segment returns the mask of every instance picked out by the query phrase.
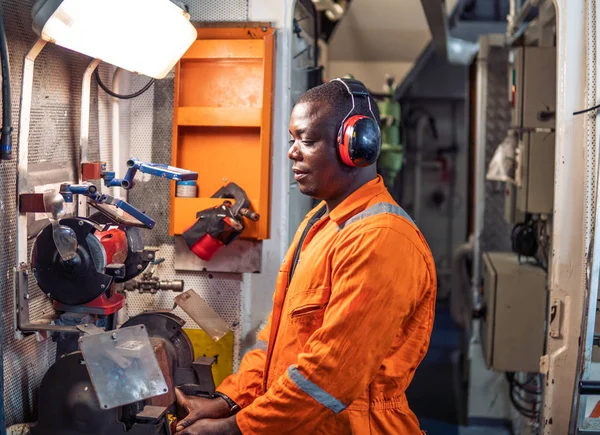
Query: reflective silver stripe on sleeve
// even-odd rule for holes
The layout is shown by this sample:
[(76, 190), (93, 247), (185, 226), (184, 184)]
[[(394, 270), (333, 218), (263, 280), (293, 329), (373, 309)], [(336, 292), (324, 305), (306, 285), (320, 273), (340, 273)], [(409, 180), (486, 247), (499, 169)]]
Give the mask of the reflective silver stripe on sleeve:
[(317, 385), (305, 378), (297, 369), (294, 365), (293, 365), (288, 368), (288, 374), (291, 380), (303, 391), (322, 405), (328, 408), (337, 414), (346, 409), (346, 405), (345, 405), (337, 399), (322, 389)]
[(339, 230), (341, 230), (347, 226), (351, 224), (366, 218), (377, 215), (387, 213), (394, 214), (398, 216), (402, 217), (414, 224), (414, 222), (405, 210), (398, 206), (394, 204), (388, 203), (378, 203), (355, 215), (351, 218), (339, 226)]
[(265, 352), (267, 352), (268, 348), (268, 342), (264, 340), (257, 340), (257, 341), (253, 349), (261, 350)]

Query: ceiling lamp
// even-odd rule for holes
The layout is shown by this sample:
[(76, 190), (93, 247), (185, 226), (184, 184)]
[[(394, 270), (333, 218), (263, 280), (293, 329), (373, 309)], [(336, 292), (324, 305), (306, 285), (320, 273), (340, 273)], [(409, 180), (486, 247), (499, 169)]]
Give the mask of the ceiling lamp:
[(39, 0), (32, 6), (33, 30), (44, 40), (127, 70), (158, 79), (164, 78), (197, 38), (197, 32), (191, 23), (189, 14), (169, 0)]

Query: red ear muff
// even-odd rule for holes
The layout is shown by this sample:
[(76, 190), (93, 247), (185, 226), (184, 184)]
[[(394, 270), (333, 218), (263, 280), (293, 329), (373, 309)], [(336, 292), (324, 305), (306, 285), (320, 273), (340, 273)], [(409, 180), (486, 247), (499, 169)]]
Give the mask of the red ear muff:
[(341, 127), (340, 134), (338, 138), (338, 146), (340, 157), (345, 164), (352, 167), (366, 167), (376, 162), (381, 150), (381, 133), (378, 125), (372, 118), (362, 115), (353, 115), (348, 118)]

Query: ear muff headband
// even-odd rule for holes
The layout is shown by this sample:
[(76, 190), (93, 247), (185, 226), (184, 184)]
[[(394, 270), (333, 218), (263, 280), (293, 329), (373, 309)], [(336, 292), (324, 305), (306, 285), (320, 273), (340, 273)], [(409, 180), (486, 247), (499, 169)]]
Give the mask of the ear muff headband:
[[(355, 80), (338, 79), (333, 79), (342, 83), (350, 96), (352, 103), (352, 108), (344, 118), (339, 129), (337, 141), (340, 157), (345, 164), (352, 167), (364, 167), (375, 163), (379, 155), (381, 147), (381, 133), (372, 109), (370, 96), (368, 91), (363, 84)], [(362, 115), (352, 115), (356, 108), (355, 96), (366, 97), (372, 118)]]

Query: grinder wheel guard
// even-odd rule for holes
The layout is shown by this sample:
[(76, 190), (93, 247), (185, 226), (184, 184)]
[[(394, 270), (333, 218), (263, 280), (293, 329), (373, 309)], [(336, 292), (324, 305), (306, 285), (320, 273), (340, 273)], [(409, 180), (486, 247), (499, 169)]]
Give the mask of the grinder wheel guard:
[[(101, 225), (110, 225), (111, 229), (118, 227), (118, 231), (124, 231), (126, 237), (127, 251), (126, 258), (124, 262), (119, 259), (112, 258), (112, 263), (123, 263), (125, 266), (125, 275), (122, 277), (115, 277), (113, 282), (120, 283), (130, 281), (143, 273), (151, 262), (148, 258), (144, 256), (144, 245), (142, 233), (140, 228), (133, 226), (125, 226), (120, 224), (113, 219), (99, 212), (95, 212), (88, 218)], [(105, 232), (95, 234), (104, 241), (103, 235)]]
[(78, 245), (75, 257), (67, 261), (63, 261), (56, 248), (53, 237), (51, 225), (46, 226), (39, 235), (34, 244), (31, 263), (36, 280), (40, 288), (52, 299), (67, 305), (81, 305), (91, 302), (108, 290), (112, 282), (112, 277), (104, 273), (107, 261), (105, 251), (101, 243), (94, 235), (95, 227), (91, 222), (81, 218), (61, 219), (60, 224), (70, 227), (76, 234)]

